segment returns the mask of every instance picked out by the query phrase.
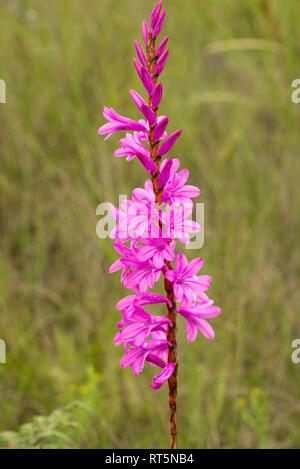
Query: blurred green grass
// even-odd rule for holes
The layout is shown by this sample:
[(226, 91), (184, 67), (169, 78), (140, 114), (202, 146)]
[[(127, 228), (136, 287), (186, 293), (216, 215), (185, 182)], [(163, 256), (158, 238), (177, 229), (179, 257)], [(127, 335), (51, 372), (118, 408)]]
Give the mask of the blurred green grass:
[[(41, 2), (34, 0), (1, 0), (0, 5), (0, 76), (7, 85), (7, 103), (0, 106), (1, 169), (0, 176), (0, 219), (1, 241), (0, 280), (0, 335), (7, 343), (7, 365), (0, 365), (0, 431), (18, 432), (2, 435), (3, 445), (13, 447), (168, 448), (168, 411), (167, 390), (150, 391), (151, 369), (135, 379), (130, 369), (119, 370), (122, 349), (112, 346), (119, 314), (115, 309), (116, 300), (123, 295), (117, 276), (107, 275), (109, 265), (116, 259), (110, 241), (96, 239), (96, 206), (102, 201), (118, 202), (118, 194), (129, 194), (134, 187), (143, 185), (145, 176), (139, 165), (112, 158), (117, 138), (105, 143), (97, 134), (103, 105), (113, 106), (123, 115), (138, 117), (128, 92), (131, 87), (141, 91), (132, 63), (135, 38), (141, 38), (141, 21), (150, 14), (154, 2), (149, 0), (84, 0)], [(186, 344), (184, 322), (179, 320), (179, 387), (178, 410), (179, 444), (180, 448), (287, 448), (300, 446), (299, 367), (291, 362), (291, 341), (300, 336), (299, 319), (300, 196), (299, 189), (299, 106), (291, 103), (291, 82), (298, 77), (300, 53), (299, 2), (279, 0), (210, 0), (165, 0), (168, 12), (165, 30), (170, 36), (171, 55), (163, 77), (165, 92), (161, 113), (171, 116), (170, 130), (185, 129), (175, 153), (191, 171), (191, 182), (202, 187), (201, 202), (205, 202), (205, 246), (189, 255), (205, 257), (205, 272), (213, 276), (212, 296), (223, 309), (222, 316), (212, 322), (217, 335), (213, 344), (201, 337), (194, 344)], [(64, 409), (78, 401), (81, 410), (70, 415)], [(55, 428), (52, 433), (36, 430), (36, 426)], [(36, 415), (48, 416), (37, 422)]]

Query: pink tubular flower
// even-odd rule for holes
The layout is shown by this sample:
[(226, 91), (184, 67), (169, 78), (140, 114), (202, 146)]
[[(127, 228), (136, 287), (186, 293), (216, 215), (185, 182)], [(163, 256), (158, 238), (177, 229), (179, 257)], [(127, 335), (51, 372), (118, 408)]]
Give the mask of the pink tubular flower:
[(151, 96), (154, 89), (152, 78), (148, 70), (143, 66), (142, 65), (141, 72), (141, 80), (145, 88)]
[(136, 376), (140, 374), (144, 367), (147, 357), (149, 357), (149, 361), (155, 361), (155, 357), (160, 358), (166, 356), (166, 353), (170, 344), (167, 340), (162, 340), (158, 341), (149, 341), (143, 346), (134, 346), (128, 350), (125, 350), (125, 354), (121, 361), (121, 368), (125, 367), (130, 366)]
[(144, 188), (138, 188), (134, 189), (133, 194), (133, 200), (138, 202), (142, 202), (150, 204), (155, 204), (155, 195), (153, 189), (152, 182), (148, 179), (145, 183)]
[[(132, 244), (130, 248), (124, 244), (119, 241), (117, 241), (114, 245), (114, 250), (115, 248), (116, 252), (125, 257), (135, 259), (135, 252), (134, 247)], [(130, 267), (126, 266), (123, 261), (123, 257), (114, 262), (111, 266), (109, 270), (109, 273), (114, 273), (122, 269), (121, 281), (124, 281), (128, 272), (130, 271)]]
[(138, 249), (137, 256), (140, 261), (146, 261), (152, 258), (154, 266), (159, 269), (162, 269), (166, 260), (169, 261), (173, 261), (175, 258), (174, 250), (176, 245), (175, 240), (170, 243), (166, 240), (162, 239), (140, 239), (140, 242), (146, 243), (146, 246), (143, 246)]
[[(142, 292), (135, 295), (130, 295), (122, 299), (117, 303), (116, 308), (124, 313), (127, 318), (131, 317), (139, 306), (143, 306), (148, 305), (165, 303), (171, 306), (170, 300), (165, 296), (151, 292)], [(123, 327), (127, 322), (123, 323), (123, 321), (119, 327)]]
[(146, 68), (147, 66), (147, 60), (143, 50), (140, 44), (136, 41), (135, 42), (135, 46), (138, 58), (142, 66), (143, 64)]
[(156, 52), (156, 57), (159, 58), (160, 58), (164, 51), (167, 45), (169, 40), (169, 36), (167, 36), (160, 44), (157, 49)]
[(146, 49), (148, 48), (149, 34), (149, 27), (147, 22), (145, 20), (143, 23), (143, 29), (142, 27), (143, 33), (143, 38)]
[(156, 117), (154, 112), (150, 107), (136, 91), (132, 90), (130, 90), (130, 92), (131, 96), (138, 108), (144, 115), (144, 116), (148, 122), (153, 126), (156, 122)]
[(153, 30), (155, 27), (159, 18), (162, 6), (162, 1), (160, 1), (155, 7), (152, 13), (151, 18), (151, 29)]
[(168, 201), (174, 204), (192, 204), (191, 199), (199, 196), (201, 192), (199, 188), (189, 185), (185, 185), (186, 182), (189, 176), (189, 172), (186, 168), (178, 173), (174, 173), (172, 177), (170, 177), (165, 189), (163, 196), (163, 203)]
[(142, 67), (140, 63), (134, 58), (133, 61), (135, 67), (138, 75), (141, 81), (142, 79)]
[(110, 122), (106, 124), (99, 128), (98, 134), (103, 135), (108, 134), (105, 140), (111, 137), (115, 132), (124, 130), (131, 131), (147, 131), (147, 128), (141, 124), (137, 122), (119, 115), (116, 111), (111, 108), (104, 107), (103, 116)]
[(142, 154), (146, 157), (150, 158), (150, 154), (148, 149), (141, 143), (141, 139), (140, 135), (136, 131), (134, 134), (126, 133), (126, 137), (122, 138), (119, 142), (122, 147), (113, 154), (117, 157), (126, 156), (127, 154), (129, 158), (126, 159), (130, 160), (133, 159), (138, 153)]
[[(142, 31), (146, 54), (139, 41), (134, 41), (137, 57), (132, 60), (146, 93), (142, 96), (131, 88), (130, 94), (140, 114), (137, 121), (119, 115), (114, 109), (104, 107), (103, 115), (107, 121), (98, 131), (109, 138), (118, 131), (126, 132), (119, 139), (120, 147), (113, 153), (117, 157), (126, 157), (127, 162), (133, 160), (148, 172), (149, 176), (144, 186), (133, 188), (131, 199), (122, 200), (118, 209), (109, 203), (109, 210), (116, 224), (109, 234), (114, 241), (114, 248), (119, 258), (110, 266), (109, 273), (120, 272), (121, 284), (132, 293), (119, 300), (116, 306), (122, 316), (117, 325), (119, 329), (114, 338), (114, 345), (123, 345), (124, 355), (121, 361), (121, 367), (131, 367), (135, 375), (140, 375), (147, 361), (150, 366), (161, 369), (153, 378), (151, 389), (158, 390), (169, 379), (171, 449), (176, 449), (176, 431), (177, 355), (176, 321), (177, 313), (186, 319), (187, 340), (192, 343), (199, 333), (210, 339), (214, 339), (214, 332), (207, 319), (217, 317), (221, 311), (205, 293), (210, 288), (211, 276), (197, 274), (202, 269), (203, 261), (200, 257), (189, 262), (181, 252), (175, 254), (177, 240), (184, 244), (188, 244), (192, 235), (199, 232), (201, 228), (198, 223), (192, 220), (193, 204), (192, 199), (201, 195), (198, 187), (188, 184), (189, 173), (187, 169), (180, 169), (180, 162), (177, 158), (166, 156), (173, 148), (182, 131), (177, 131), (168, 136), (169, 117), (158, 113), (163, 94), (163, 84), (158, 81), (166, 65), (169, 54), (167, 47), (169, 36), (165, 37), (158, 46), (156, 39), (162, 30), (166, 15), (162, 1), (158, 1), (152, 13), (150, 23), (144, 21)], [(151, 292), (159, 281), (164, 286), (165, 294)], [(149, 305), (153, 308), (153, 315), (143, 308)], [(167, 316), (161, 313), (162, 308), (167, 312)]]
[[(174, 372), (175, 367), (175, 363), (171, 362), (167, 363), (169, 364), (164, 364), (164, 366), (160, 374), (159, 375), (154, 377), (153, 379), (153, 383), (150, 387), (154, 390), (157, 390), (161, 388), (166, 381), (171, 377)], [(159, 363), (154, 363), (157, 364)]]
[(152, 33), (154, 38), (158, 37), (162, 30), (166, 15), (166, 10), (164, 10), (162, 14), (160, 16), (154, 28)]
[(159, 180), (160, 187), (164, 187), (166, 185), (170, 178), (173, 165), (173, 160), (171, 159), (167, 160), (166, 159), (166, 163), (164, 166), (161, 170), (161, 172)]
[(153, 262), (148, 260), (144, 262), (132, 261), (125, 258), (122, 263), (127, 267), (134, 269), (128, 273), (124, 281), (124, 288), (130, 288), (139, 287), (140, 292), (146, 292), (149, 288), (153, 288), (155, 283), (160, 279), (161, 273), (161, 269), (154, 266)]
[(162, 145), (159, 150), (159, 155), (162, 156), (163, 156), (169, 152), (174, 145), (178, 138), (181, 136), (182, 130), (178, 130), (168, 137), (168, 138)]
[(200, 225), (189, 218), (191, 216), (193, 208), (193, 204), (176, 205), (170, 205), (170, 210), (168, 214), (164, 218), (165, 222), (163, 228), (163, 232), (164, 236), (168, 238), (177, 239), (184, 244), (188, 244), (190, 241), (190, 235), (201, 231)]
[(154, 109), (157, 109), (161, 101), (163, 93), (163, 85), (164, 84), (160, 83), (155, 87), (153, 94), (152, 95), (152, 105)]
[[(121, 202), (121, 209), (116, 210), (116, 208), (111, 209), (111, 214), (118, 222), (111, 232), (109, 237), (112, 239), (125, 241), (131, 239), (135, 240), (140, 237), (158, 238), (159, 222), (160, 221), (167, 223), (167, 214), (161, 214), (157, 207), (150, 201), (151, 193), (141, 189), (136, 189), (133, 200), (125, 200)], [(144, 193), (148, 199), (142, 199)]]
[(122, 343), (126, 345), (142, 346), (146, 343), (148, 336), (153, 335), (155, 332), (160, 331), (166, 336), (167, 329), (166, 325), (170, 324), (170, 320), (164, 316), (158, 317), (146, 312), (143, 308), (139, 308), (138, 314), (131, 317), (126, 328), (119, 331), (115, 337), (114, 344), (118, 346)]
[(188, 304), (193, 304), (197, 298), (198, 292), (200, 291), (204, 292), (210, 288), (211, 277), (207, 275), (197, 276), (195, 275), (203, 267), (203, 259), (195, 259), (188, 263), (187, 258), (183, 254), (179, 253), (176, 260), (176, 271), (168, 270), (166, 273), (166, 277), (173, 285), (176, 300), (179, 302), (183, 301)]
[(157, 170), (157, 168), (155, 164), (151, 158), (144, 155), (143, 153), (137, 152), (136, 155), (145, 168), (149, 173), (150, 174), (156, 174)]
[(169, 122), (169, 118), (164, 116), (161, 116), (161, 118), (156, 126), (154, 130), (154, 137), (155, 141), (159, 141), (163, 136), (166, 130), (167, 126)]
[(168, 60), (169, 53), (169, 49), (167, 49), (161, 56), (158, 61), (155, 69), (155, 73), (156, 75), (160, 75), (163, 71), (166, 64), (167, 58)]
[(192, 306), (184, 306), (178, 308), (178, 313), (182, 315), (187, 320), (186, 329), (188, 336), (188, 342), (193, 342), (197, 337), (198, 330), (207, 338), (213, 340), (214, 336), (214, 332), (212, 328), (209, 324), (205, 319), (210, 318), (216, 317), (221, 314), (221, 309), (212, 305), (214, 301), (210, 300), (203, 303)]

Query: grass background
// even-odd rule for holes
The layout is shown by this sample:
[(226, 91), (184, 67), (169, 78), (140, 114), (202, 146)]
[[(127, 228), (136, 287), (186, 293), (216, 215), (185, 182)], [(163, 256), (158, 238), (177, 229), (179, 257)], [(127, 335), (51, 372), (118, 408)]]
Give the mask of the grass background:
[[(119, 369), (122, 350), (112, 346), (119, 314), (115, 309), (116, 300), (124, 295), (117, 276), (108, 276), (108, 266), (116, 259), (111, 241), (96, 238), (96, 206), (103, 201), (118, 202), (118, 194), (130, 194), (133, 188), (143, 186), (145, 175), (140, 165), (111, 157), (117, 146), (117, 137), (106, 143), (96, 133), (103, 121), (101, 106), (112, 105), (122, 114), (135, 118), (139, 115), (127, 91), (132, 88), (142, 91), (132, 64), (135, 37), (141, 39), (141, 23), (152, 11), (153, 0), (66, 0), (47, 2), (32, 0), (0, 0), (0, 76), (7, 85), (7, 103), (0, 105), (0, 227), (1, 231), (0, 290), (0, 335), (7, 343), (7, 363), (0, 366), (0, 440), (3, 447), (134, 448), (168, 448), (168, 409), (167, 388), (154, 392), (149, 388), (153, 372), (148, 369), (136, 379), (130, 369)], [(212, 295), (224, 314), (211, 322), (217, 335), (213, 344), (200, 336), (194, 344), (186, 344), (184, 321), (179, 320), (179, 383), (178, 412), (179, 448), (287, 448), (300, 446), (299, 367), (291, 362), (291, 341), (300, 337), (299, 318), (300, 195), (299, 190), (299, 106), (291, 102), (291, 82), (299, 77), (300, 39), (300, 3), (296, 0), (209, 0), (165, 0), (168, 14), (164, 32), (170, 35), (171, 54), (163, 77), (165, 92), (161, 112), (170, 116), (169, 130), (185, 129), (173, 155), (182, 159), (182, 166), (190, 168), (191, 182), (203, 189), (199, 201), (205, 202), (205, 247), (188, 255), (205, 257), (204, 271), (213, 277)]]

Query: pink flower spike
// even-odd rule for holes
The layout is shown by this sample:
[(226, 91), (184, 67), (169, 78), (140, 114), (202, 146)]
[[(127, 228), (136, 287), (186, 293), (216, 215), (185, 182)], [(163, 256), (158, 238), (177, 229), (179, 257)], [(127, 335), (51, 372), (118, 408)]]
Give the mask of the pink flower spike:
[(141, 80), (145, 88), (148, 92), (151, 96), (152, 95), (154, 88), (154, 87), (151, 75), (150, 74), (147, 69), (143, 66), (141, 69)]
[(143, 50), (140, 44), (136, 41), (135, 42), (135, 46), (138, 58), (142, 66), (143, 64), (146, 68), (147, 66), (147, 60)]
[(145, 45), (146, 49), (148, 49), (149, 33), (149, 27), (147, 22), (145, 20), (143, 23), (143, 29), (142, 27), (143, 33), (143, 38)]
[(160, 44), (157, 49), (155, 54), (157, 58), (161, 58), (160, 57), (163, 53), (169, 40), (169, 36), (167, 36)]
[(154, 29), (153, 30), (153, 38), (154, 38), (158, 37), (162, 30), (166, 15), (166, 11), (165, 9), (159, 18)]
[[(130, 94), (139, 111), (139, 119), (133, 120), (118, 114), (113, 108), (104, 108), (103, 114), (107, 121), (98, 131), (109, 139), (116, 131), (125, 131), (118, 139), (120, 145), (113, 154), (118, 157), (125, 157), (127, 161), (138, 159), (147, 171), (145, 183), (133, 188), (130, 197), (120, 197), (119, 207), (108, 204), (108, 211), (113, 219), (109, 225), (109, 238), (113, 240), (116, 259), (109, 268), (110, 273), (118, 272), (122, 286), (127, 290), (126, 296), (118, 301), (116, 306), (121, 317), (116, 321), (117, 329), (114, 341), (115, 345), (121, 345), (124, 355), (121, 361), (121, 367), (131, 367), (136, 376), (142, 372), (145, 365), (160, 369), (153, 373), (152, 390), (159, 390), (169, 379), (171, 449), (177, 448), (176, 415), (177, 375), (177, 336), (176, 319), (177, 313), (184, 318), (188, 342), (193, 342), (199, 334), (211, 340), (215, 337), (210, 322), (222, 312), (207, 295), (212, 280), (210, 276), (197, 274), (203, 267), (203, 258), (196, 258), (190, 261), (179, 249), (178, 242), (191, 246), (192, 237), (203, 228), (193, 219), (194, 199), (200, 194), (200, 188), (188, 184), (189, 170), (181, 167), (179, 159), (172, 157), (173, 147), (183, 131), (179, 130), (169, 135), (166, 130), (170, 119), (161, 112), (160, 105), (163, 95), (163, 86), (159, 77), (164, 70), (169, 56), (168, 42), (169, 36), (156, 40), (163, 27), (166, 16), (162, 0), (156, 0), (150, 21), (142, 23), (143, 40), (135, 42), (136, 54), (133, 64), (146, 92), (147, 98), (131, 89)], [(146, 311), (146, 305), (151, 305), (151, 313)]]
[(169, 121), (168, 117), (163, 117), (156, 126), (154, 130), (154, 137), (155, 141), (159, 141), (162, 136), (165, 132)]
[(169, 49), (167, 49), (160, 58), (157, 63), (155, 70), (155, 75), (160, 75), (163, 71), (166, 64), (167, 58), (168, 60), (169, 53)]
[(160, 1), (155, 7), (152, 13), (151, 18), (151, 29), (153, 30), (155, 27), (159, 18), (160, 13), (161, 11), (162, 5), (162, 1)]
[(161, 101), (163, 93), (163, 85), (164, 84), (160, 83), (155, 87), (153, 94), (152, 95), (152, 105), (154, 109), (157, 109)]
[(169, 179), (171, 174), (173, 164), (173, 160), (171, 159), (169, 159), (164, 166), (162, 170), (160, 175), (159, 184), (161, 188), (165, 186)]
[(162, 156), (168, 153), (174, 145), (175, 143), (182, 133), (182, 130), (178, 130), (169, 136), (169, 138), (164, 142), (159, 150), (159, 155)]

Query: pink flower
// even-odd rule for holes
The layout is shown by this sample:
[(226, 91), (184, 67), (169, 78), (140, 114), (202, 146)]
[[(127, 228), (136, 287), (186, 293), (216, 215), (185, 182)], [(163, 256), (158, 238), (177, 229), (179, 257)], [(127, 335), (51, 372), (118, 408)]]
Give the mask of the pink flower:
[(154, 137), (155, 141), (159, 141), (164, 135), (169, 121), (168, 117), (162, 116), (161, 117), (159, 120), (159, 121), (154, 130)]
[(171, 159), (167, 160), (166, 159), (166, 164), (161, 168), (161, 172), (159, 181), (160, 187), (164, 187), (168, 182), (170, 178), (172, 171), (173, 164), (173, 160)]
[(183, 301), (188, 304), (194, 304), (199, 291), (207, 291), (210, 287), (211, 277), (207, 275), (196, 276), (196, 273), (203, 267), (203, 259), (197, 258), (188, 263), (187, 258), (182, 253), (178, 253), (176, 261), (176, 270), (168, 270), (166, 273), (166, 277), (173, 285), (176, 301), (180, 302)]
[[(141, 306), (148, 305), (165, 303), (171, 306), (170, 300), (165, 296), (151, 292), (144, 292), (134, 295), (130, 295), (124, 298), (117, 303), (116, 308), (122, 311), (122, 321), (118, 325), (118, 327), (123, 327), (130, 323), (131, 318), (139, 312), (139, 307)], [(133, 320), (136, 321), (136, 319)]]
[(134, 134), (126, 133), (126, 137), (122, 138), (119, 142), (121, 146), (121, 148), (115, 151), (114, 156), (118, 157), (122, 157), (127, 155), (127, 160), (129, 161), (136, 157), (137, 153), (141, 154), (150, 159), (150, 153), (148, 149), (141, 143), (143, 136), (140, 132), (134, 132)]
[(133, 61), (135, 68), (140, 79), (141, 81), (142, 79), (142, 66), (134, 57)]
[(169, 53), (169, 49), (167, 49), (161, 56), (158, 61), (155, 70), (155, 75), (160, 75), (163, 71), (165, 67), (167, 59), (168, 59)]
[(137, 157), (148, 172), (150, 174), (156, 174), (157, 172), (157, 168), (153, 160), (149, 157), (145, 156), (145, 154), (143, 153), (137, 152), (136, 155)]
[(169, 152), (174, 145), (177, 140), (180, 136), (182, 132), (182, 130), (178, 130), (168, 137), (168, 138), (162, 145), (159, 150), (159, 155), (162, 156)]
[(155, 87), (153, 94), (152, 95), (152, 104), (154, 109), (157, 109), (161, 101), (163, 93), (163, 85), (164, 84), (160, 83)]
[(143, 346), (134, 346), (128, 350), (125, 350), (125, 354), (121, 361), (121, 366), (122, 368), (130, 366), (136, 376), (140, 374), (144, 367), (145, 363), (147, 359), (155, 361), (155, 357), (160, 358), (165, 357), (168, 350), (168, 346), (171, 345), (167, 340), (162, 340), (158, 341), (149, 341)]
[(145, 88), (151, 96), (154, 89), (152, 78), (147, 68), (143, 66), (141, 68), (141, 74), (140, 78)]
[(152, 181), (148, 179), (145, 183), (144, 188), (138, 188), (134, 189), (133, 194), (133, 200), (140, 202), (145, 202), (151, 204), (155, 204), (155, 195), (153, 189)]
[(157, 390), (161, 388), (166, 381), (171, 377), (174, 371), (175, 367), (175, 363), (171, 362), (170, 362), (164, 366), (160, 374), (159, 375), (154, 377), (153, 379), (153, 383), (151, 387), (153, 390)]
[(138, 248), (137, 256), (140, 261), (146, 261), (150, 259), (153, 259), (153, 264), (156, 268), (161, 269), (163, 268), (166, 259), (168, 261), (172, 261), (175, 259), (175, 255), (174, 251), (176, 244), (173, 240), (169, 245), (169, 242), (163, 239), (141, 239), (138, 241), (144, 243), (147, 245)]
[(136, 41), (135, 42), (135, 46), (138, 58), (141, 64), (147, 67), (147, 60), (144, 52), (140, 44)]
[(158, 37), (162, 30), (166, 15), (166, 10), (164, 10), (162, 14), (160, 16), (154, 28), (153, 29), (153, 36), (154, 38)]
[(121, 255), (124, 256), (123, 258), (119, 259), (112, 264), (109, 270), (109, 273), (114, 273), (122, 269), (121, 280), (123, 282), (127, 274), (130, 270), (130, 267), (126, 266), (123, 261), (125, 257), (135, 259), (135, 249), (133, 243), (130, 248), (126, 246), (126, 245), (119, 241), (117, 241), (114, 245), (115, 250)]
[[(157, 238), (159, 235), (158, 224), (160, 220), (166, 223), (166, 214), (160, 213), (155, 204), (151, 199), (151, 193), (141, 189), (136, 189), (134, 192), (133, 200), (123, 200), (121, 203), (121, 209), (117, 209), (111, 205), (111, 214), (118, 222), (109, 235), (111, 239), (120, 239), (123, 241), (130, 239), (136, 239), (139, 237), (153, 237)], [(150, 198), (144, 200), (142, 193), (143, 193)]]
[(190, 234), (194, 234), (202, 230), (201, 229), (200, 225), (189, 218), (191, 216), (193, 209), (193, 204), (185, 204), (183, 205), (170, 205), (169, 208), (165, 214), (163, 220), (165, 222), (163, 228), (163, 236), (167, 238), (177, 239), (184, 244), (188, 244), (190, 241)]
[(155, 7), (152, 13), (151, 18), (151, 29), (153, 30), (155, 27), (158, 21), (162, 7), (162, 1), (159, 1), (157, 5)]
[(158, 331), (162, 332), (166, 339), (167, 325), (171, 323), (169, 319), (164, 316), (158, 317), (146, 312), (146, 311), (139, 307), (137, 315), (132, 315), (128, 323), (126, 328), (119, 331), (115, 337), (114, 342), (116, 346), (124, 343), (126, 347), (127, 345), (142, 346), (144, 345), (148, 337)]
[(154, 112), (144, 100), (136, 91), (130, 89), (130, 93), (132, 98), (136, 104), (138, 108), (144, 115), (144, 116), (148, 122), (150, 122), (151, 125), (155, 125), (156, 121), (156, 117)]
[(112, 136), (115, 132), (124, 130), (129, 131), (146, 131), (147, 133), (147, 128), (138, 122), (132, 120), (119, 115), (114, 109), (110, 108), (104, 107), (103, 114), (105, 118), (110, 122), (106, 124), (99, 128), (98, 134), (103, 135), (107, 134), (106, 140)]
[(169, 179), (164, 191), (163, 198), (164, 202), (168, 201), (174, 204), (192, 204), (191, 199), (192, 198), (199, 196), (201, 192), (199, 188), (189, 185), (185, 185), (189, 176), (189, 172), (186, 168), (178, 173), (174, 173)]
[(144, 262), (134, 261), (128, 258), (123, 258), (123, 264), (133, 270), (128, 273), (124, 281), (124, 288), (133, 288), (138, 286), (140, 292), (146, 292), (149, 288), (153, 288), (156, 282), (160, 279), (161, 273), (161, 269), (154, 266), (153, 262), (150, 260)]
[(143, 29), (142, 27), (143, 34), (143, 38), (146, 49), (148, 47), (149, 33), (149, 27), (147, 22), (145, 20), (143, 23)]
[(209, 300), (208, 302), (191, 306), (178, 307), (178, 311), (181, 315), (187, 319), (186, 327), (186, 331), (188, 335), (188, 342), (194, 342), (197, 336), (198, 330), (207, 338), (213, 340), (214, 336), (214, 332), (211, 326), (205, 319), (217, 317), (221, 313), (221, 309), (213, 305), (213, 301)]
[(169, 36), (167, 36), (160, 44), (157, 48), (156, 53), (156, 57), (160, 58), (164, 51), (166, 47), (169, 40)]

